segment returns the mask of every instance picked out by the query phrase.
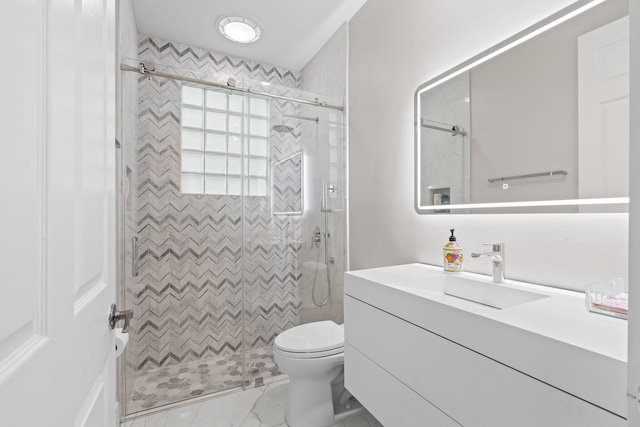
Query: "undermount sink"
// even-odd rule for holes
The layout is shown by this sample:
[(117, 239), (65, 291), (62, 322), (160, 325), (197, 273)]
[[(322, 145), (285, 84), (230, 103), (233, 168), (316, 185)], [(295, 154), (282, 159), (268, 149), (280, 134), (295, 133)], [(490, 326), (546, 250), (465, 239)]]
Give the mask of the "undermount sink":
[(500, 284), (453, 275), (446, 276), (435, 276), (409, 282), (405, 282), (397, 286), (411, 292), (419, 291), (438, 292), (451, 296), (499, 309), (503, 309), (549, 297), (547, 295), (515, 288)]

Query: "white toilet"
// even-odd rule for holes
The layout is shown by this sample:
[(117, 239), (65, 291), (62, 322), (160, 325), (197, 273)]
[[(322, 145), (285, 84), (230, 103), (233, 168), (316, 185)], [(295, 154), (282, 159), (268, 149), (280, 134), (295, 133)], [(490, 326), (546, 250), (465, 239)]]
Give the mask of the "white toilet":
[(343, 419), (363, 409), (344, 387), (343, 367), (344, 363), (344, 328), (331, 321), (321, 321), (294, 327), (281, 333), (276, 337), (273, 348), (274, 358), (279, 367), (289, 378), (288, 400), (286, 406), (286, 421), (292, 427), (325, 427), (339, 422)]

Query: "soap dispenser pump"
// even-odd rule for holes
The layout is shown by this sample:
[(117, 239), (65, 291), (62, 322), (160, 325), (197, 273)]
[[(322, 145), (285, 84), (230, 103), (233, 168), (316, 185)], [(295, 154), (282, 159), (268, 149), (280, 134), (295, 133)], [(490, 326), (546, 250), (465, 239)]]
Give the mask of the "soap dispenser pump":
[(459, 273), (463, 271), (463, 247), (457, 244), (457, 240), (454, 234), (455, 229), (450, 229), (451, 235), (449, 238), (449, 242), (443, 247), (443, 257), (444, 255), (443, 265), (444, 271), (450, 273)]

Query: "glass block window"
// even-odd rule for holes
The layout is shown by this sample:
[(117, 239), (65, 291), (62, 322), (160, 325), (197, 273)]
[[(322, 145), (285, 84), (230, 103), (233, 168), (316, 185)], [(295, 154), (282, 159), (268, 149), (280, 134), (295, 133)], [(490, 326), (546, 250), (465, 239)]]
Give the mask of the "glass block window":
[(187, 85), (182, 85), (181, 115), (181, 192), (187, 194), (241, 195), (244, 174), (244, 194), (252, 196), (266, 196), (269, 164), (269, 103), (266, 99), (245, 95), (229, 93)]

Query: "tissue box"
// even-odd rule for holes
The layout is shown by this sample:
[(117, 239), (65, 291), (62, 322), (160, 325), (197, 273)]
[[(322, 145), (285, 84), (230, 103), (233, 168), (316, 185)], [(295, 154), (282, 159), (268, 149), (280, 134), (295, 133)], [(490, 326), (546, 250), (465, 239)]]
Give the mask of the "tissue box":
[(624, 283), (624, 279), (620, 278), (616, 278), (605, 282), (589, 285), (586, 290), (586, 308), (591, 312), (620, 318), (627, 319), (628, 315), (628, 294)]

